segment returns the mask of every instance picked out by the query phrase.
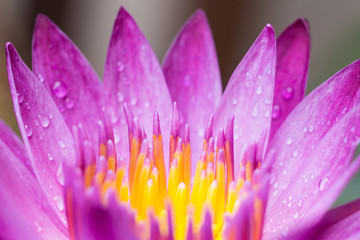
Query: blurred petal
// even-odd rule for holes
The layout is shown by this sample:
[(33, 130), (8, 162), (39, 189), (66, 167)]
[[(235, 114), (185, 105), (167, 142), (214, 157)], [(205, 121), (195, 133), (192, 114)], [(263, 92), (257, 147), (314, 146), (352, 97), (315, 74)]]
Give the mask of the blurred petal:
[(245, 148), (260, 140), (261, 136), (265, 134), (269, 134), (274, 87), (275, 75), (276, 51), (275, 33), (271, 25), (267, 25), (249, 50), (234, 72), (226, 88), (223, 96), (215, 114), (214, 127), (216, 135), (220, 127), (225, 127), (229, 117), (235, 115), (234, 134), (234, 151), (235, 169), (239, 170), (239, 163)]
[(25, 147), (23, 143), (12, 129), (5, 124), (1, 119), (0, 121), (0, 138), (6, 145), (15, 155), (18, 159), (22, 161), (22, 162), (33, 175), (33, 173), (32, 166), (27, 154)]
[(305, 93), (310, 55), (310, 36), (308, 24), (305, 19), (299, 19), (290, 26), (281, 34), (277, 40), (277, 61), (274, 99), (270, 138), (272, 138), (280, 126), (288, 115), (303, 98)]
[[(282, 224), (282, 229), (292, 230), (295, 226), (299, 228), (316, 223), (335, 200), (358, 166), (356, 162), (349, 168), (354, 149), (353, 145), (357, 143), (360, 136), (360, 107), (358, 98), (360, 61), (350, 65), (335, 75), (306, 97), (294, 110), (284, 122), (272, 140), (269, 147), (277, 153), (277, 157), (274, 162), (272, 168), (271, 194), (268, 201), (267, 216), (274, 221), (268, 221), (268, 237), (280, 236), (280, 224), (276, 225), (277, 221), (285, 219), (286, 224)], [(284, 205), (289, 207), (284, 211)]]
[(321, 240), (324, 239), (332, 240), (343, 239), (359, 239), (360, 237), (360, 211), (357, 211), (357, 212), (340, 221), (328, 228), (319, 235), (318, 234), (317, 239)]
[(26, 148), (36, 176), (45, 192), (51, 206), (60, 218), (64, 218), (64, 204), (62, 199), (64, 181), (62, 167), (62, 162), (66, 161), (70, 164), (75, 162), (74, 144), (72, 136), (58, 109), (49, 94), (41, 83), (26, 66), (12, 45), (9, 42), (6, 46), (8, 76), (15, 113), (23, 139)]
[(101, 115), (102, 93), (103, 95), (102, 85), (98, 77), (92, 67), (78, 49), (64, 33), (49, 19), (43, 15), (38, 15), (35, 26), (33, 41), (33, 48), (32, 52), (33, 60), (33, 70), (35, 74), (43, 83), (61, 112), (69, 128), (80, 123), (84, 125), (84, 128), (88, 130), (87, 133), (94, 145), (97, 146), (98, 140), (98, 130), (97, 123)]
[(0, 221), (2, 228), (0, 232), (0, 239), (39, 239), (40, 237), (45, 239), (67, 239), (67, 230), (56, 215), (49, 205), (42, 189), (35, 177), (6, 145), (3, 141), (0, 140), (0, 167), (1, 171), (0, 178)]
[[(168, 146), (172, 107), (170, 95), (159, 63), (149, 44), (131, 16), (127, 13), (125, 9), (121, 8), (115, 22), (109, 46), (104, 73), (104, 84), (106, 96), (106, 105), (111, 113), (110, 117), (114, 127), (115, 142), (120, 153), (126, 158), (128, 154), (128, 135), (125, 115), (123, 109), (123, 103), (127, 103), (134, 115), (140, 119), (140, 125), (143, 125), (147, 131), (151, 131), (152, 127), (152, 118), (155, 111), (159, 113), (161, 124), (161, 129), (164, 134), (164, 145)], [(167, 156), (167, 147), (165, 147), (165, 156)]]
[(220, 100), (222, 92), (220, 72), (217, 60), (216, 51), (210, 28), (205, 14), (202, 10), (197, 10), (183, 26), (174, 40), (167, 54), (163, 63), (163, 70), (170, 92), (173, 101), (177, 101), (181, 117), (182, 124), (190, 123), (192, 159), (197, 159), (201, 154), (205, 128), (211, 113), (213, 113)]

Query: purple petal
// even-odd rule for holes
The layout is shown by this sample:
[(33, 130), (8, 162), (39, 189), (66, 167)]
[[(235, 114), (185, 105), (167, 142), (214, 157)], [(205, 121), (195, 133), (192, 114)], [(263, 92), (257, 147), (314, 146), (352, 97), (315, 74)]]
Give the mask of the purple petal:
[[(276, 222), (285, 219), (286, 224), (281, 225), (283, 230), (303, 227), (317, 222), (335, 200), (344, 186), (356, 169), (356, 165), (348, 168), (354, 149), (353, 145), (358, 142), (360, 129), (360, 108), (358, 94), (359, 85), (360, 61), (350, 65), (335, 75), (306, 97), (294, 110), (284, 122), (272, 140), (269, 146), (277, 155), (272, 167), (272, 177), (267, 214), (273, 221), (268, 221), (268, 237), (280, 236), (280, 229)], [(289, 207), (284, 211), (285, 206)]]
[(0, 235), (0, 239), (37, 239), (41, 238), (52, 239), (67, 239), (67, 230), (56, 215), (49, 205), (42, 189), (34, 175), (27, 168), (7, 146), (4, 142), (0, 140), (0, 167), (1, 171), (0, 178), (0, 202), (1, 206), (0, 211), (0, 221), (2, 228)]
[(20, 159), (22, 163), (26, 166), (29, 171), (33, 174), (31, 163), (27, 155), (27, 153), (25, 147), (23, 143), (19, 138), (12, 130), (12, 129), (5, 124), (1, 119), (0, 121), (0, 138), (6, 145), (15, 155), (18, 159)]
[(260, 141), (264, 134), (269, 134), (274, 87), (275, 75), (276, 51), (275, 34), (273, 28), (269, 25), (267, 25), (257, 39), (238, 66), (234, 72), (226, 88), (223, 96), (215, 114), (214, 127), (216, 135), (220, 127), (225, 127), (229, 117), (235, 115), (234, 134), (234, 149), (235, 169), (239, 169), (239, 163), (242, 155), (245, 149), (256, 142)]
[(354, 214), (335, 224), (329, 228), (324, 231), (320, 236), (317, 236), (317, 239), (321, 240), (324, 239), (332, 240), (343, 239), (359, 239), (360, 237), (360, 211), (359, 211)]
[[(170, 95), (159, 63), (149, 44), (131, 16), (127, 13), (125, 9), (121, 7), (115, 22), (109, 46), (108, 53), (105, 65), (104, 78), (104, 84), (106, 95), (106, 102), (114, 128), (115, 136), (115, 142), (119, 151), (124, 157), (128, 156), (128, 139), (126, 127), (126, 120), (123, 108), (123, 103), (127, 103), (134, 115), (140, 119), (140, 124), (143, 125), (148, 133), (152, 131), (152, 118), (155, 111), (159, 112), (164, 141), (164, 146), (168, 146), (169, 138), (172, 107)], [(167, 156), (167, 147), (165, 147), (165, 156)]]
[(280, 126), (288, 115), (301, 100), (303, 99), (305, 91), (307, 79), (310, 54), (310, 36), (308, 24), (305, 19), (299, 19), (290, 26), (281, 34), (277, 40), (277, 62), (274, 99), (270, 138), (272, 138)]
[(9, 42), (6, 46), (7, 60), (7, 67), (11, 92), (14, 108), (21, 134), (36, 176), (45, 192), (50, 204), (59, 217), (64, 218), (65, 216), (62, 197), (64, 181), (62, 167), (62, 162), (66, 161), (70, 164), (74, 164), (75, 160), (75, 154), (73, 140), (72, 136), (61, 114), (49, 94), (41, 83), (26, 66), (12, 45)]
[(102, 93), (103, 95), (102, 85), (92, 67), (78, 49), (64, 33), (49, 19), (43, 15), (38, 15), (35, 26), (33, 41), (33, 48), (32, 52), (33, 60), (33, 70), (35, 74), (43, 83), (61, 112), (69, 128), (80, 123), (88, 130), (87, 134), (95, 146), (97, 146), (98, 138), (97, 123), (101, 115)]
[(211, 113), (213, 113), (220, 100), (222, 92), (220, 73), (214, 43), (209, 25), (207, 21), (205, 13), (201, 10), (197, 10), (184, 25), (181, 29), (170, 47), (163, 63), (163, 70), (170, 92), (173, 101), (177, 101), (182, 118), (181, 120), (183, 124), (190, 123), (192, 159), (197, 159), (201, 154), (204, 136), (204, 130)]
[[(328, 211), (322, 218), (320, 222), (312, 226), (307, 229), (302, 229), (292, 234), (290, 239), (317, 239), (321, 236), (327, 235), (328, 233), (332, 231), (333, 227), (331, 227), (340, 223), (348, 220), (345, 220), (353, 215), (358, 215), (360, 212), (360, 199), (354, 201), (344, 205), (335, 208)], [(337, 231), (342, 231), (342, 229), (338, 229)], [(346, 229), (347, 225), (345, 225), (344, 230)]]

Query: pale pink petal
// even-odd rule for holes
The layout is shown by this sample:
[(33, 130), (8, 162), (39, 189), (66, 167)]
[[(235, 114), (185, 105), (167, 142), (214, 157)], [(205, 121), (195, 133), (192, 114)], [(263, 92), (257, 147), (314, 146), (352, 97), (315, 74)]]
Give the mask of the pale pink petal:
[(13, 130), (5, 124), (1, 119), (0, 121), (0, 138), (15, 155), (16, 157), (22, 161), (22, 162), (33, 175), (33, 172), (31, 164), (31, 163), (27, 155), (27, 153), (25, 147), (23, 143)]
[(128, 156), (128, 134), (123, 106), (125, 102), (132, 111), (135, 117), (139, 117), (140, 125), (144, 126), (148, 134), (152, 134), (152, 120), (155, 110), (159, 113), (163, 135), (165, 149), (165, 156), (167, 156), (167, 148), (169, 140), (170, 127), (172, 107), (170, 95), (159, 63), (149, 44), (131, 16), (127, 13), (125, 9), (121, 7), (115, 22), (109, 46), (104, 73), (104, 84), (106, 96), (106, 104), (114, 128), (115, 142), (120, 154), (124, 156)]
[[(335, 75), (303, 100), (294, 110), (284, 122), (270, 143), (269, 148), (276, 152), (277, 156), (272, 166), (271, 191), (266, 215), (274, 221), (268, 221), (267, 230), (267, 237), (278, 236), (284, 231), (311, 225), (317, 222), (336, 199), (339, 194), (356, 169), (356, 165), (348, 169), (353, 152), (353, 145), (358, 142), (360, 126), (359, 113), (360, 105), (356, 105), (359, 100), (358, 95), (360, 71), (360, 61), (350, 65)], [(279, 219), (285, 219), (285, 224), (275, 225)], [(282, 207), (289, 206), (285, 211)]]
[(226, 88), (223, 96), (215, 114), (214, 129), (216, 135), (219, 128), (225, 128), (228, 118), (233, 115), (235, 116), (234, 133), (234, 148), (235, 170), (239, 170), (239, 163), (244, 150), (248, 147), (261, 140), (264, 135), (268, 136), (270, 128), (275, 76), (276, 52), (276, 42), (274, 30), (271, 25), (267, 25), (247, 53), (234, 72)]
[(7, 146), (4, 142), (0, 140), (0, 167), (1, 171), (0, 178), (0, 221), (1, 225), (0, 238), (3, 239), (67, 239), (68, 235), (67, 230), (60, 220), (49, 205), (42, 189), (34, 175), (27, 168)]
[(360, 239), (360, 211), (359, 211), (354, 214), (353, 214), (341, 221), (333, 225), (327, 229), (319, 236), (317, 236), (317, 239), (321, 240), (325, 239), (330, 240), (336, 240), (340, 239), (345, 240), (351, 240), (349, 239), (355, 240)]
[(70, 128), (74, 125), (82, 124), (87, 131), (88, 136), (95, 146), (97, 146), (98, 140), (98, 132), (97, 123), (101, 116), (102, 94), (103, 94), (102, 85), (94, 70), (83, 55), (67, 36), (49, 19), (43, 15), (38, 15), (35, 26), (33, 38), (33, 47), (32, 51), (33, 63), (33, 70), (35, 74), (43, 83), (58, 107), (68, 126)]
[(65, 218), (64, 205), (62, 197), (64, 181), (62, 167), (62, 162), (66, 161), (70, 164), (75, 163), (75, 154), (73, 140), (72, 136), (61, 114), (46, 89), (27, 67), (18, 54), (12, 45), (9, 42), (6, 46), (8, 76), (14, 107), (15, 114), (17, 118), (21, 134), (36, 176), (45, 192), (51, 206), (60, 218)]
[(270, 138), (272, 138), (280, 126), (288, 115), (294, 108), (304, 97), (308, 73), (308, 69), (310, 54), (310, 36), (308, 24), (305, 19), (299, 19), (291, 25), (281, 34), (277, 40), (277, 61), (274, 99)]
[(190, 128), (192, 159), (197, 159), (201, 154), (205, 128), (210, 116), (214, 111), (220, 100), (222, 92), (221, 79), (215, 47), (211, 32), (205, 13), (201, 10), (197, 10), (182, 27), (169, 49), (162, 66), (166, 81), (168, 85), (172, 99), (177, 102), (181, 118), (182, 125), (189, 123)]

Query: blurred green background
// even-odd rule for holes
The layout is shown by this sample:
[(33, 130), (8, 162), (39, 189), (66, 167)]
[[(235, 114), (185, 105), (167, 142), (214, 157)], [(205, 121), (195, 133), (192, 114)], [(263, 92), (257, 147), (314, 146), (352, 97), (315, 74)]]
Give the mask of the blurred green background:
[[(308, 85), (307, 92), (309, 92), (339, 70), (360, 57), (360, 1), (354, 0), (317, 0), (298, 0), (292, 1), (282, 0), (262, 1), (226, 0), (220, 1), (212, 0), (183, 0), (179, 1), (171, 0), (130, 0), (122, 1), (108, 0), (104, 1), (90, 0), (0, 0), (0, 42), (3, 47), (8, 40), (13, 43), (27, 64), (31, 67), (31, 45), (32, 31), (36, 14), (45, 12), (71, 38), (89, 60), (99, 75), (102, 76), (105, 56), (110, 35), (115, 17), (120, 6), (125, 6), (135, 19), (143, 31), (161, 61), (174, 36), (183, 23), (195, 9), (202, 8), (206, 11), (214, 35), (224, 86), (235, 68), (267, 22), (272, 24), (278, 35), (290, 24), (301, 16), (309, 19), (311, 31), (312, 46)], [(13, 128), (17, 131), (17, 125), (13, 111), (7, 79), (4, 46), (0, 51), (0, 117)], [(338, 204), (360, 197), (359, 185), (360, 181), (359, 173), (339, 199)]]

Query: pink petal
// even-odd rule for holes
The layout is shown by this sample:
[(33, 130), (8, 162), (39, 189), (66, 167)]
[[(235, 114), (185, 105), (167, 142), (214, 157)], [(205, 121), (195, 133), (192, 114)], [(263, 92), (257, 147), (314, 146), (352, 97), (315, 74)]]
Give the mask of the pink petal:
[(305, 19), (299, 19), (290, 26), (281, 34), (277, 40), (277, 62), (274, 99), (270, 138), (272, 138), (280, 126), (288, 115), (301, 100), (303, 99), (305, 91), (307, 79), (310, 54), (310, 36), (308, 24)]
[[(328, 211), (322, 218), (320, 222), (314, 225), (307, 229), (302, 229), (295, 233), (291, 235), (291, 239), (317, 239), (321, 236), (327, 235), (332, 232), (332, 234), (336, 233), (332, 231), (334, 225), (342, 225), (342, 223), (346, 222), (348, 218), (355, 215), (359, 216), (360, 210), (360, 199), (357, 200), (335, 208)], [(338, 229), (335, 231), (341, 233), (344, 229), (347, 231), (347, 227), (352, 225), (347, 224), (341, 228), (343, 229)]]
[(51, 206), (59, 217), (65, 218), (62, 198), (64, 181), (62, 169), (62, 162), (66, 161), (70, 164), (75, 163), (75, 154), (73, 140), (72, 136), (61, 114), (49, 94), (41, 83), (26, 66), (12, 45), (6, 43), (7, 63), (7, 67), (12, 98), (14, 106), (14, 110), (18, 121), (21, 134), (36, 176), (45, 192)]
[(69, 128), (80, 123), (88, 130), (87, 134), (95, 146), (97, 146), (98, 138), (97, 123), (101, 115), (102, 93), (103, 95), (102, 85), (98, 77), (93, 69), (86, 59), (78, 49), (64, 33), (49, 19), (43, 15), (38, 15), (36, 22), (33, 39), (33, 71), (43, 83), (61, 112)]
[[(340, 221), (339, 221), (323, 231), (322, 232), (321, 234), (317, 235), (317, 239), (327, 239), (331, 240), (344, 239), (359, 239), (360, 237), (360, 224), (359, 226), (360, 218), (360, 211), (358, 211), (348, 216)], [(339, 215), (343, 213), (338, 211)]]
[(123, 109), (123, 103), (127, 103), (135, 117), (139, 117), (140, 125), (144, 126), (148, 134), (152, 134), (152, 118), (155, 111), (159, 113), (163, 135), (165, 150), (165, 156), (167, 156), (167, 146), (169, 139), (171, 117), (172, 107), (170, 95), (159, 63), (149, 44), (131, 16), (127, 13), (125, 9), (121, 8), (116, 19), (109, 46), (108, 53), (105, 65), (104, 78), (104, 84), (106, 95), (106, 105), (110, 113), (110, 117), (114, 127), (115, 137), (115, 142), (120, 152), (124, 157), (128, 156), (128, 134), (125, 115)]
[(209, 25), (207, 21), (205, 13), (201, 10), (197, 10), (184, 25), (181, 29), (170, 47), (163, 63), (163, 70), (170, 92), (172, 99), (177, 102), (180, 111), (182, 124), (189, 123), (190, 127), (191, 143), (192, 159), (196, 159), (201, 155), (205, 127), (212, 112), (213, 113), (220, 100), (222, 92), (220, 73), (216, 54), (216, 50)]
[(6, 125), (1, 119), (0, 121), (0, 138), (6, 145), (15, 155), (18, 159), (20, 159), (22, 163), (26, 166), (29, 171), (33, 174), (31, 163), (27, 155), (27, 153), (25, 147), (23, 143), (11, 128)]
[[(306, 97), (294, 110), (284, 122), (270, 143), (269, 148), (276, 152), (277, 156), (272, 166), (272, 177), (267, 214), (273, 221), (268, 221), (268, 237), (280, 236), (280, 229), (276, 222), (285, 219), (286, 224), (282, 224), (282, 230), (302, 227), (316, 223), (335, 200), (344, 186), (357, 168), (357, 163), (348, 169), (353, 152), (353, 144), (358, 142), (360, 127), (360, 105), (356, 105), (359, 101), (357, 96), (360, 83), (358, 79), (360, 71), (360, 60), (350, 65), (335, 75)], [(285, 206), (289, 207), (284, 211)]]
[(49, 205), (43, 191), (36, 178), (7, 146), (4, 142), (0, 140), (0, 167), (1, 171), (0, 178), (0, 202), (1, 206), (0, 211), (0, 222), (2, 227), (0, 233), (0, 239), (37, 239), (41, 238), (52, 239), (67, 239), (67, 230), (56, 215)]
[(271, 25), (267, 25), (249, 50), (234, 72), (226, 88), (223, 96), (215, 114), (214, 127), (216, 135), (220, 127), (225, 128), (228, 119), (231, 115), (235, 115), (234, 136), (234, 149), (235, 169), (239, 169), (239, 163), (245, 148), (251, 146), (256, 142), (261, 141), (261, 137), (265, 134), (269, 134), (274, 87), (275, 75), (276, 51), (275, 33)]

